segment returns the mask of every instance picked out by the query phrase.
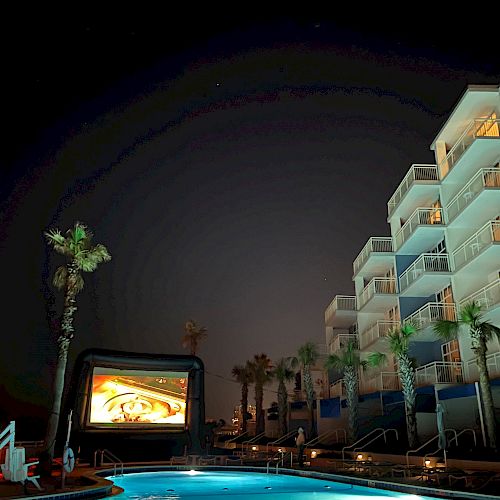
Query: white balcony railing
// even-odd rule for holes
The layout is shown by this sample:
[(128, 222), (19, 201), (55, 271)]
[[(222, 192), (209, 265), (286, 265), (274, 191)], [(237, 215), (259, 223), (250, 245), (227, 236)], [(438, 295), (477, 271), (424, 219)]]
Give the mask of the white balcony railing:
[(369, 326), (365, 331), (361, 333), (360, 338), (360, 349), (363, 349), (371, 344), (380, 338), (384, 338), (391, 329), (401, 326), (399, 321), (380, 320), (375, 323)]
[(355, 334), (337, 334), (330, 343), (330, 354), (337, 354), (348, 345), (349, 342), (353, 342), (357, 348), (358, 346), (358, 336)]
[(366, 394), (371, 392), (384, 391), (395, 391), (400, 390), (401, 386), (399, 378), (398, 373), (394, 372), (381, 372), (373, 377), (367, 378), (363, 377), (360, 382), (360, 393)]
[(396, 280), (393, 278), (372, 278), (368, 284), (364, 288), (359, 296), (358, 304), (360, 309), (373, 297), (378, 294), (396, 294)]
[(345, 394), (345, 389), (343, 381), (343, 379), (340, 379), (335, 382), (331, 384), (330, 383), (329, 394), (330, 398), (342, 396), (346, 395)]
[(392, 237), (371, 237), (358, 255), (353, 264), (354, 275), (356, 275), (362, 267), (366, 262), (372, 253), (393, 253)]
[(493, 221), (489, 221), (480, 229), (475, 233), (453, 252), (453, 259), (455, 271), (459, 269), (469, 262), (485, 248), (496, 242), (500, 242), (500, 221), (495, 220)]
[(500, 138), (500, 120), (496, 119), (474, 119), (469, 125), (443, 160), (439, 163), (439, 171), (448, 173), (457, 163), (464, 153), (477, 138)]
[(462, 362), (452, 362), (436, 361), (417, 368), (415, 374), (415, 382), (417, 387), (422, 386), (432, 385), (440, 383), (445, 384), (464, 383), (464, 379), (463, 366)]
[(421, 307), (414, 313), (406, 318), (405, 318), (404, 322), (413, 322), (418, 328), (422, 330), (435, 323), (436, 321), (444, 319), (445, 320), (456, 321), (457, 316), (456, 311), (456, 305), (453, 303), (448, 303), (430, 302)]
[(444, 212), (442, 208), (417, 208), (396, 234), (395, 237), (395, 246), (397, 250), (406, 242), (416, 229), (417, 227), (425, 225), (444, 225), (444, 221), (443, 218)]
[[(496, 352), (488, 355), (487, 354), (486, 361), (488, 372), (490, 379), (495, 379), (500, 377), (500, 352)], [(466, 364), (466, 369), (467, 383), (475, 382), (479, 380), (479, 373), (476, 359), (470, 359)]]
[(400, 293), (410, 286), (409, 285), (418, 279), (423, 273), (437, 273), (450, 272), (449, 258), (447, 254), (436, 254), (426, 253), (428, 254), (423, 254), (412, 263), (399, 277), (399, 287)]
[(450, 222), (467, 207), (478, 194), (487, 188), (500, 188), (500, 168), (482, 168), (450, 202), (446, 207), (447, 221)]
[(327, 324), (333, 319), (335, 315), (337, 310), (348, 311), (356, 311), (356, 297), (354, 296), (336, 295), (332, 301), (328, 306), (325, 311), (325, 323)]
[(392, 196), (388, 203), (388, 215), (390, 217), (405, 195), (416, 181), (439, 182), (439, 177), (437, 167), (436, 165), (412, 165), (408, 172)]
[(473, 301), (480, 305), (483, 310), (487, 310), (495, 306), (500, 306), (500, 278), (498, 278), (489, 284), (460, 301), (460, 307), (462, 308), (464, 305)]

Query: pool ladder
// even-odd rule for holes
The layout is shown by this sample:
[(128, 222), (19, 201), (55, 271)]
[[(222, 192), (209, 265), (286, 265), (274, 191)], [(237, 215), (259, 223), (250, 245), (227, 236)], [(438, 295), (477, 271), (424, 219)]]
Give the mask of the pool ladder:
[[(288, 454), (284, 452), (278, 452), (267, 462), (266, 469), (266, 473), (269, 474), (271, 465), (277, 457), (278, 459), (275, 468), (275, 473), (278, 474), (279, 472), (279, 466), (284, 464), (285, 458)], [(290, 468), (293, 464), (293, 452), (290, 452)]]
[(99, 462), (101, 466), (104, 465), (104, 457), (111, 461), (111, 465), (113, 465), (114, 469), (114, 476), (123, 476), (124, 465), (122, 461), (115, 455), (110, 451), (106, 449), (99, 449), (94, 452), (94, 468), (98, 467), (97, 466), (97, 456), (100, 455), (100, 460)]

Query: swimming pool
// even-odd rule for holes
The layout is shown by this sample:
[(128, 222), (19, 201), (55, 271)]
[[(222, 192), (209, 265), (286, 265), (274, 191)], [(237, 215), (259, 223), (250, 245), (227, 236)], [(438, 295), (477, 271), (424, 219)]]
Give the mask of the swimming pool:
[(110, 478), (114, 483), (126, 491), (112, 498), (119, 500), (133, 499), (137, 500), (212, 499), (219, 498), (245, 500), (255, 499), (268, 500), (302, 500), (309, 499), (330, 500), (360, 500), (364, 498), (372, 499), (425, 500), (434, 498), (361, 486), (354, 486), (350, 484), (283, 474), (267, 474), (259, 472), (182, 470), (183, 471), (149, 472), (132, 473)]

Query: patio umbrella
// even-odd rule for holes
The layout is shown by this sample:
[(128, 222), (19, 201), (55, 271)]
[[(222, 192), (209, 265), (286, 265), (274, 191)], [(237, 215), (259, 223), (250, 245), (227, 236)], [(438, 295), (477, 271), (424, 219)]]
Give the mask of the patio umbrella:
[(448, 444), (446, 435), (445, 431), (444, 416), (444, 409), (439, 401), (436, 405), (436, 417), (438, 433), (439, 437), (438, 438), (438, 445), (440, 449), (446, 450)]

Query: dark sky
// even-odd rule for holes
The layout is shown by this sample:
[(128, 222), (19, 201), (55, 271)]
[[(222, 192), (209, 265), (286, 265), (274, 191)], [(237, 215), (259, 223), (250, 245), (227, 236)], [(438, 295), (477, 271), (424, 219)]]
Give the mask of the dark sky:
[[(352, 261), (370, 236), (389, 235), (385, 204), (412, 163), (432, 163), (430, 143), (468, 84), (500, 83), (498, 44), (476, 28), (477, 38), (462, 36), (474, 21), (448, 18), (439, 25), (429, 13), (374, 21), (370, 15), (341, 18), (317, 14), (299, 17), (239, 17), (213, 12), (165, 16), (155, 11), (107, 16), (90, 11), (52, 15), (46, 12), (26, 18), (19, 14), (4, 18), (2, 114), (4, 128), (1, 160), (0, 253), (4, 286), (0, 377), (9, 396), (43, 405), (47, 401), (56, 348), (48, 329), (47, 310), (61, 313), (60, 297), (50, 286), (50, 275), (62, 261), (47, 250), (42, 231), (54, 227), (65, 229), (79, 219), (94, 229), (96, 241), (107, 245), (114, 259), (86, 277), (86, 289), (80, 294), (71, 360), (85, 347), (100, 347), (144, 352), (179, 353), (184, 321), (191, 317), (208, 328), (209, 336), (199, 351), (206, 367), (207, 417), (227, 418), (239, 398), (239, 387), (229, 381), (231, 367), (263, 351), (273, 359), (294, 354), (304, 341), (324, 342), (323, 310), (335, 294), (352, 293)], [(276, 398), (268, 392), (267, 404)]]

